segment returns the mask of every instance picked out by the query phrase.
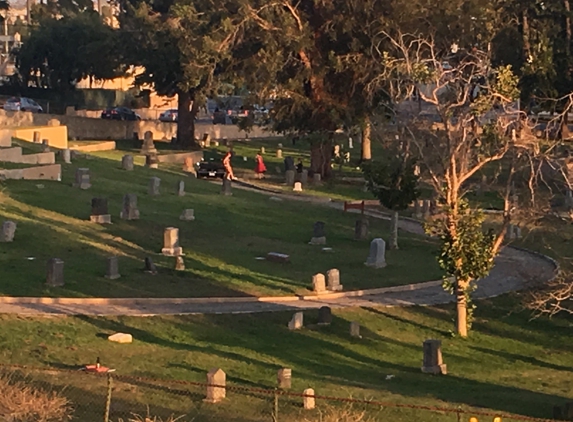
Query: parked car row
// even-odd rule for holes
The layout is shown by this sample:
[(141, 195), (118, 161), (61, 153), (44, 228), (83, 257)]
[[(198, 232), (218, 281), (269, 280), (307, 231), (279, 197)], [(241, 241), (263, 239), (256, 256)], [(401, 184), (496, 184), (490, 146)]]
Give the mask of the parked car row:
[(112, 108), (108, 108), (101, 113), (101, 119), (120, 120), (128, 120), (130, 121), (141, 120), (141, 116), (136, 113), (132, 110), (126, 107), (116, 107)]

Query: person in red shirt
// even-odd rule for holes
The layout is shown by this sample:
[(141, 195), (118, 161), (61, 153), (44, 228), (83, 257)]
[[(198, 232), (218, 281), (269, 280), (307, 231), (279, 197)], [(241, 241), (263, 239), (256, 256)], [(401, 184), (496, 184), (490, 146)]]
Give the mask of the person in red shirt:
[(255, 160), (255, 168), (256, 178), (258, 179), (262, 179), (264, 174), (267, 170), (262, 157), (261, 154), (257, 153)]

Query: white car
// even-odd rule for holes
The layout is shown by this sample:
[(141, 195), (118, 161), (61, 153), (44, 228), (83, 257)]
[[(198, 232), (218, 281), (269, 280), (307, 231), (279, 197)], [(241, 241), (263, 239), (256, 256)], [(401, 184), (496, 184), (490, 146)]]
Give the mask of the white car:
[(42, 113), (43, 109), (38, 103), (31, 99), (23, 97), (15, 97), (8, 99), (4, 105), (4, 110), (9, 111), (27, 111), (31, 112)]

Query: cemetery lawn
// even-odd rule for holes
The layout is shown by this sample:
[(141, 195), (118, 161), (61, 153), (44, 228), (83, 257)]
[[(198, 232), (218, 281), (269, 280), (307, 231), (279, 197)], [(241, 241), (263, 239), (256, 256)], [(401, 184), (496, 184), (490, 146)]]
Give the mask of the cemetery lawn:
[[(573, 400), (573, 353), (570, 342), (571, 321), (559, 318), (529, 321), (530, 314), (519, 310), (518, 296), (507, 296), (478, 302), (474, 327), (467, 341), (450, 336), (454, 306), (333, 310), (334, 319), (331, 326), (316, 326), (317, 311), (305, 311), (305, 327), (299, 331), (289, 331), (286, 325), (293, 312), (259, 314), (146, 317), (71, 317), (27, 318), (16, 316), (0, 316), (0, 354), (2, 363), (69, 369), (75, 372), (51, 371), (43, 376), (33, 371), (23, 371), (59, 389), (65, 386), (64, 393), (75, 404), (77, 421), (100, 421), (105, 400), (106, 379), (77, 373), (76, 368), (100, 357), (102, 364), (117, 369), (116, 375), (131, 375), (156, 379), (204, 382), (207, 371), (218, 366), (226, 372), (228, 385), (274, 389), (277, 370), (282, 367), (292, 368), (294, 393), (312, 387), (320, 395), (376, 400), (397, 403), (511, 413), (550, 419), (553, 407)], [(186, 414), (184, 421), (271, 421), (272, 396), (228, 391), (225, 402), (215, 406), (203, 405), (204, 388), (187, 385), (162, 383), (150, 380), (127, 380), (115, 379), (112, 403), (112, 421), (133, 412), (144, 414), (148, 405), (151, 415)], [(370, 406), (369, 414), (377, 420), (402, 422), (457, 421), (456, 416), (406, 409), (400, 410)], [(422, 341), (429, 338), (441, 339), (448, 374), (444, 376), (421, 374)], [(299, 421), (301, 398), (280, 398), (280, 413), (285, 421)], [(106, 340), (106, 336), (117, 331), (133, 334), (133, 344), (115, 344)], [(361, 324), (361, 339), (351, 338), (348, 331), (350, 320)], [(319, 400), (316, 405), (324, 410), (326, 403)]]
[[(324, 205), (295, 201), (273, 201), (266, 195), (234, 188), (232, 198), (220, 195), (220, 182), (197, 180), (184, 175), (180, 165), (165, 166), (158, 170), (143, 168), (143, 157), (135, 157), (135, 171), (122, 171), (120, 164), (123, 151), (108, 151), (75, 160), (72, 165), (63, 165), (63, 182), (39, 181), (8, 181), (0, 186), (0, 221), (13, 220), (18, 224), (14, 243), (0, 243), (0, 294), (18, 296), (89, 297), (186, 297), (309, 294), (312, 274), (339, 268), (345, 290), (391, 286), (440, 279), (442, 274), (436, 262), (437, 244), (430, 239), (401, 232), (400, 250), (387, 251), (388, 267), (378, 271), (364, 266), (369, 250), (369, 240), (357, 241), (353, 239), (356, 214), (347, 214)], [(187, 270), (183, 272), (174, 272), (175, 258), (160, 255), (164, 229), (171, 226), (178, 227)], [(53, 256), (65, 261), (65, 287), (45, 288), (46, 262)], [(92, 197), (107, 197), (113, 225), (98, 225), (89, 222)], [(119, 219), (123, 194), (136, 193), (141, 217), (137, 222)], [(308, 245), (314, 221), (326, 221), (327, 244), (335, 250), (331, 253), (322, 252), (321, 247)], [(90, 167), (92, 188), (86, 190), (72, 187), (75, 171), (79, 167)], [(121, 278), (115, 280), (104, 279), (106, 258), (118, 254)], [(255, 260), (271, 251), (290, 254), (291, 264), (281, 264)], [(389, 223), (372, 219), (370, 236), (388, 239)], [(147, 194), (150, 179), (153, 175), (161, 178), (161, 196), (153, 197)], [(143, 274), (143, 259), (149, 255), (159, 267), (159, 275)], [(179, 216), (186, 207), (195, 209), (196, 221), (180, 221)], [(187, 195), (183, 197), (176, 196), (176, 182), (185, 179)]]

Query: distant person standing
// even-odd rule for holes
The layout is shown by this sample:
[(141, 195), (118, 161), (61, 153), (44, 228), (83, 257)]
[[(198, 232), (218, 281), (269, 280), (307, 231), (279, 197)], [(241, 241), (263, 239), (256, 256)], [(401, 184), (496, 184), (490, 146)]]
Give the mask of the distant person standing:
[(263, 158), (260, 153), (257, 153), (256, 157), (255, 158), (255, 168), (256, 178), (258, 179), (262, 179), (267, 169), (264, 163)]
[(225, 171), (225, 178), (229, 180), (236, 180), (231, 164), (231, 161), (232, 155), (231, 151), (228, 151), (225, 155), (222, 161)]

